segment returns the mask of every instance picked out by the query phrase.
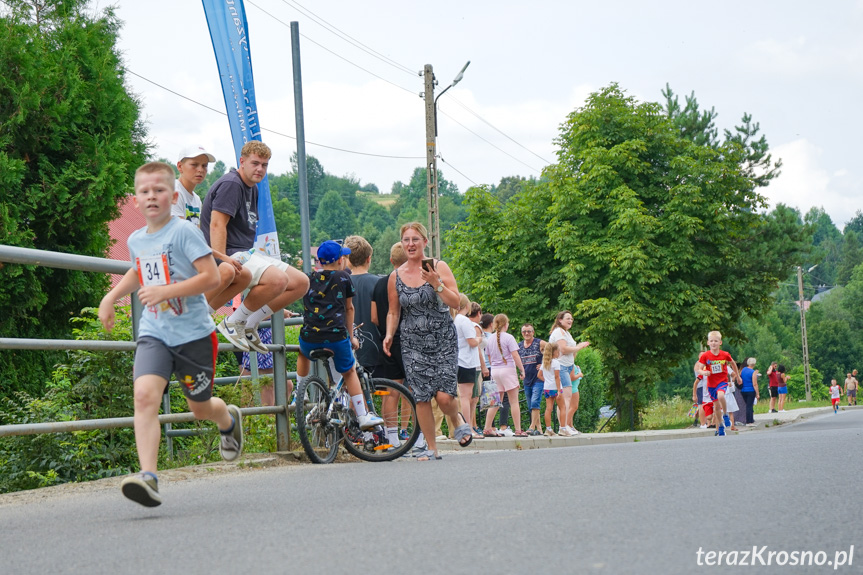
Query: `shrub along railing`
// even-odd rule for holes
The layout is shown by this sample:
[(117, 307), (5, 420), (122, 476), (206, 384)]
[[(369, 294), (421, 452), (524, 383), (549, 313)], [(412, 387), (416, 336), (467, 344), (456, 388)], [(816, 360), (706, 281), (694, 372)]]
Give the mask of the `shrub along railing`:
[[(298, 353), (299, 346), (285, 344), (285, 325), (301, 325), (302, 317), (285, 320), (282, 312), (272, 315), (273, 343), (266, 346), (273, 353), (274, 365), (273, 381), (275, 389), (275, 406), (241, 407), (241, 413), (245, 416), (272, 414), (276, 415), (276, 444), (279, 451), (290, 450), (290, 428), (286, 382), (288, 378), (296, 378), (296, 373), (286, 371), (286, 353)], [(128, 271), (130, 264), (126, 261), (0, 245), (0, 262), (123, 275)], [(67, 340), (12, 338), (0, 338), (0, 349), (110, 351), (135, 351), (136, 341)], [(133, 427), (133, 417), (19, 424), (0, 426), (0, 436), (25, 435)], [(170, 403), (166, 397), (162, 407), (165, 413), (159, 416), (160, 423), (165, 426), (165, 432), (169, 454), (173, 451), (171, 437), (188, 435), (195, 430), (173, 430), (171, 424), (196, 421), (192, 413), (170, 413)], [(142, 306), (134, 293), (131, 298), (133, 338), (137, 338), (138, 327)], [(257, 353), (251, 353), (252, 374), (241, 379), (257, 379)], [(214, 378), (214, 385), (232, 384), (237, 382), (238, 377)], [(219, 351), (237, 351), (232, 344), (219, 343)]]

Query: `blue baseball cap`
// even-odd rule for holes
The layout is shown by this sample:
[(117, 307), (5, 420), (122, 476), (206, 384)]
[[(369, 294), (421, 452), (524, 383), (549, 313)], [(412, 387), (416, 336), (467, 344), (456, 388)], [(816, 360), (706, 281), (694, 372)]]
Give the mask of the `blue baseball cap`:
[(317, 258), (320, 263), (325, 265), (336, 262), (340, 257), (348, 255), (352, 252), (350, 249), (341, 245), (334, 241), (329, 240), (324, 242), (318, 247), (317, 254)]

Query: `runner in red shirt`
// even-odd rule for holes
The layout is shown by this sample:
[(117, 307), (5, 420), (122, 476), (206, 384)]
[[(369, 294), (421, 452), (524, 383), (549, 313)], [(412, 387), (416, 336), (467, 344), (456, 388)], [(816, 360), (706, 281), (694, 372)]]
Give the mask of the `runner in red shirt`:
[(731, 427), (730, 419), (727, 413), (725, 397), (725, 392), (727, 388), (727, 368), (729, 364), (733, 369), (737, 383), (742, 383), (737, 366), (730, 354), (720, 349), (722, 342), (722, 337), (720, 331), (710, 331), (707, 338), (709, 350), (701, 354), (694, 367), (695, 374), (708, 377), (707, 390), (714, 403), (714, 410), (716, 414), (717, 426), (716, 436), (725, 436), (724, 426)]

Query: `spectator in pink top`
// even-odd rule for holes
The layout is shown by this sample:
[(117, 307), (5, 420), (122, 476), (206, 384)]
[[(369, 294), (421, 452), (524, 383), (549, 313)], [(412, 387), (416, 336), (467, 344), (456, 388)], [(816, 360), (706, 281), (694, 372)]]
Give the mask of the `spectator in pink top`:
[[(500, 392), (508, 396), (512, 412), (512, 416), (516, 430), (515, 437), (527, 437), (527, 433), (521, 431), (521, 421), (518, 395), (519, 391), (519, 375), (524, 379), (524, 368), (518, 351), (519, 347), (514, 337), (507, 333), (509, 325), (509, 318), (504, 314), (497, 314), (493, 322), (493, 332), (489, 340), (486, 350), (489, 356), (492, 379), (496, 382)], [(487, 415), (484, 435), (494, 437), (499, 435), (491, 427), (498, 408), (490, 408)]]

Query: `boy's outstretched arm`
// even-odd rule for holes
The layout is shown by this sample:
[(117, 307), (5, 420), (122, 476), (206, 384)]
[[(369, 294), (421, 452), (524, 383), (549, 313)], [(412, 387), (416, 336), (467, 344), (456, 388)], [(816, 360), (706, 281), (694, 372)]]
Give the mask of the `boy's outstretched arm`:
[(121, 298), (135, 291), (139, 286), (137, 270), (134, 267), (129, 269), (117, 285), (106, 294), (101, 301), (99, 307), (98, 316), (104, 328), (108, 331), (112, 331), (115, 321), (115, 314), (114, 303)]

